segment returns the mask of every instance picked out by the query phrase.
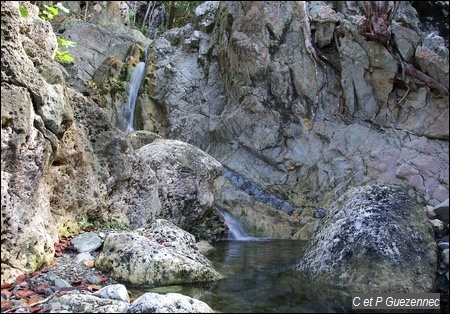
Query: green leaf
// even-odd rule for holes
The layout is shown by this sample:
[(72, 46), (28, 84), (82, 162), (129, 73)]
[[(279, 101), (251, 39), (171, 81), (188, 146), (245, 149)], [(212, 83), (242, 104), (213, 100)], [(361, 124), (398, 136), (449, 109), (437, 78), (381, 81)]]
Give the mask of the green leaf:
[(55, 7), (51, 6), (47, 6), (47, 9), (53, 16), (58, 15), (58, 9)]
[(74, 60), (75, 59), (71, 56), (70, 56), (68, 51), (60, 51), (59, 48), (56, 52), (56, 56), (55, 58), (58, 62), (67, 63), (72, 63)]
[(22, 17), (27, 17), (28, 15), (28, 11), (25, 7), (21, 6), (19, 6), (19, 10)]
[(66, 40), (62, 38), (57, 38), (57, 42), (59, 46), (68, 47), (75, 47), (76, 45), (76, 43), (71, 41)]

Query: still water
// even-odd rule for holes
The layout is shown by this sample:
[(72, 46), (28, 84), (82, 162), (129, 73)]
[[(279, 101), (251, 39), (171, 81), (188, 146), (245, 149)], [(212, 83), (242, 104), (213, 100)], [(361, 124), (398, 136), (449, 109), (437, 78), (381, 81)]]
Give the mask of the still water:
[(322, 312), (326, 311), (322, 303), (318, 301), (307, 283), (293, 275), (291, 268), (297, 263), (305, 241), (293, 240), (283, 240), (252, 238), (241, 240), (225, 240), (214, 243), (215, 252), (207, 256), (213, 264), (215, 269), (223, 275), (225, 279), (210, 283), (182, 285), (141, 290), (135, 290), (128, 288), (135, 298), (145, 292), (156, 292), (160, 293), (177, 292), (204, 301), (215, 311), (230, 313), (258, 312), (273, 313), (284, 313), (288, 312), (307, 313)]

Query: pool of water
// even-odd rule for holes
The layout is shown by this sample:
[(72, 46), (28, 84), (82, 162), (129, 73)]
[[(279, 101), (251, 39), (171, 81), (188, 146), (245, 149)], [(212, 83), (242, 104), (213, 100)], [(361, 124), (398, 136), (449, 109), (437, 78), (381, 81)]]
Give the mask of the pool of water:
[(299, 257), (303, 247), (306, 242), (297, 240), (282, 240), (250, 238), (246, 240), (226, 240), (214, 243), (215, 252), (207, 256), (214, 266), (225, 278), (215, 282), (196, 284), (191, 284), (144, 289), (128, 288), (134, 298), (146, 292), (156, 292), (160, 293), (177, 292), (204, 301), (215, 311), (231, 313), (257, 312), (286, 313), (305, 313), (326, 312), (327, 310), (322, 301), (318, 300), (310, 285), (294, 274), (290, 269), (299, 261)]

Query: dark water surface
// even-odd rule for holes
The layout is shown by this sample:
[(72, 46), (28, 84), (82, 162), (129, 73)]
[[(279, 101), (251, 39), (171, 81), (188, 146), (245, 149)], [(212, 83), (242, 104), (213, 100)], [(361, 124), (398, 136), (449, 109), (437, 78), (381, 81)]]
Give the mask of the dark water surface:
[(138, 289), (128, 288), (135, 298), (146, 292), (156, 292), (160, 293), (177, 292), (204, 301), (215, 311), (228, 313), (259, 312), (283, 313), (287, 312), (306, 313), (323, 312), (327, 310), (322, 305), (314, 296), (308, 284), (295, 276), (290, 269), (299, 261), (299, 256), (306, 241), (292, 240), (282, 240), (250, 238), (247, 240), (225, 240), (213, 244), (217, 251), (207, 256), (217, 271), (223, 275), (225, 279), (210, 283), (181, 285), (148, 289)]

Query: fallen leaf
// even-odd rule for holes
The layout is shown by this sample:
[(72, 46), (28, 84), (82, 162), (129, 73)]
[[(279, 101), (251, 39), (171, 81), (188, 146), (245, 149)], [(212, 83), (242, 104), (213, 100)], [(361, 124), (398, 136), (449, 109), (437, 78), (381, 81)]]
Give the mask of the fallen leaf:
[(9, 308), (13, 306), (11, 302), (6, 301), (2, 301), (4, 302), (1, 302), (1, 309), (3, 310), (7, 308)]
[(16, 295), (16, 297), (20, 299), (28, 297), (37, 294), (32, 290), (19, 290)]
[(83, 262), (84, 265), (88, 267), (94, 267), (95, 260), (87, 260)]
[(8, 289), (12, 287), (12, 284), (8, 283), (4, 282), (6, 283), (2, 283), (1, 286), (1, 290), (6, 289)]
[(54, 266), (57, 265), (58, 265), (58, 261), (55, 259), (53, 259), (50, 263), (50, 265)]
[(30, 313), (33, 313), (38, 312), (42, 309), (41, 308), (40, 306), (36, 306), (29, 308)]
[(97, 291), (101, 289), (102, 287), (100, 285), (92, 284), (86, 284), (86, 286), (91, 287), (93, 291)]
[(33, 304), (43, 300), (43, 298), (39, 296), (35, 296), (33, 297), (25, 303), (25, 306), (32, 306)]
[(40, 271), (37, 271), (33, 272), (30, 276), (30, 278), (33, 278), (41, 275), (41, 272)]
[(16, 278), (16, 284), (19, 284), (23, 282), (27, 277), (26, 275), (22, 274), (20, 275)]
[(49, 288), (49, 283), (46, 283), (42, 284), (37, 287), (36, 288), (36, 292), (40, 294), (44, 294), (46, 289)]

